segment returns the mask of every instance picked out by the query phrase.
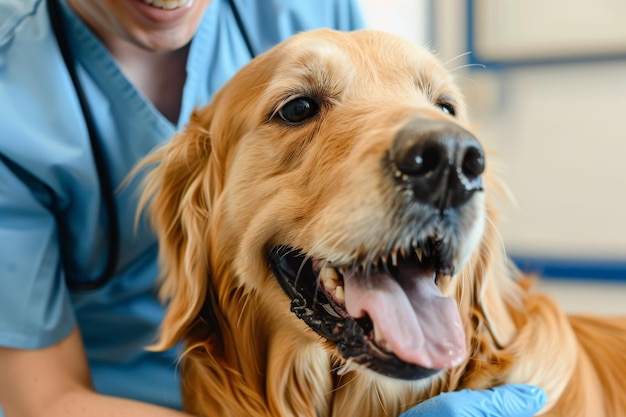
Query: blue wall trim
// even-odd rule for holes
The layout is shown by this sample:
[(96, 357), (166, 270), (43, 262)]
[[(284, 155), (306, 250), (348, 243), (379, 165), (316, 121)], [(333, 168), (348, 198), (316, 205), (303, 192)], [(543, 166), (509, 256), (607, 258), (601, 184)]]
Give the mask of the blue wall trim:
[(626, 260), (606, 259), (608, 260), (592, 259), (550, 258), (519, 256), (511, 255), (511, 258), (520, 269), (525, 272), (538, 274), (545, 278), (562, 279), (589, 280), (621, 281), (626, 283)]
[(466, 33), (467, 51), (471, 52), (468, 56), (468, 62), (475, 65), (469, 69), (479, 66), (484, 66), (491, 70), (500, 70), (506, 67), (516, 67), (546, 65), (579, 64), (602, 61), (618, 61), (626, 59), (626, 54), (621, 53), (609, 54), (611, 53), (601, 54), (577, 55), (569, 57), (560, 57), (552, 58), (548, 57), (542, 58), (535, 58), (523, 59), (525, 58), (514, 59), (492, 60), (481, 57), (480, 52), (476, 45), (475, 34), (476, 21), (475, 8), (475, 4), (477, 0), (466, 0)]

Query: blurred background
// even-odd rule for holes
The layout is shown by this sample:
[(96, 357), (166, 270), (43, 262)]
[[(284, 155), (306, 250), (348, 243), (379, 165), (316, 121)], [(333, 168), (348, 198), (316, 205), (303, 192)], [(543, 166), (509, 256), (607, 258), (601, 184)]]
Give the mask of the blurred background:
[(361, 0), (369, 27), (396, 33), (432, 50), (455, 75), (468, 101), (471, 117), (480, 138), (490, 153), (488, 163), (505, 181), (515, 201), (503, 200), (500, 229), (508, 253), (522, 269), (543, 275), (538, 287), (553, 295), (570, 312), (626, 313), (626, 57), (626, 3), (622, 0), (529, 0), (519, 1), (479, 0)]

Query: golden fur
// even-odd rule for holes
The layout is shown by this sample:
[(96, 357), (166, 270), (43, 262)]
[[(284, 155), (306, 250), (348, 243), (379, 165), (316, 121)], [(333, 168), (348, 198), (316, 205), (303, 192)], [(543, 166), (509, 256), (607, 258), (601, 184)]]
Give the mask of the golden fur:
[[(385, 216), (378, 164), (399, 126), (411, 117), (448, 120), (470, 129), (462, 98), (451, 77), (430, 53), (389, 35), (366, 31), (344, 34), (325, 30), (301, 34), (251, 61), (215, 97), (213, 104), (194, 113), (187, 128), (141, 164), (153, 168), (147, 177), (143, 205), (150, 203), (152, 219), (158, 233), (164, 277), (162, 296), (170, 302), (157, 348), (168, 348), (182, 338), (188, 346), (182, 360), (183, 385), (186, 410), (198, 416), (280, 417), (285, 416), (394, 416), (437, 393), (465, 388), (482, 389), (505, 383), (532, 383), (548, 391), (544, 416), (626, 416), (626, 319), (609, 320), (566, 316), (548, 296), (532, 293), (530, 280), (519, 275), (505, 257), (494, 224), (498, 219), (493, 199), (500, 185), (490, 171), (485, 172), (480, 215), (487, 220), (480, 240), (460, 273), (439, 282), (443, 293), (456, 298), (467, 337), (468, 357), (462, 364), (421, 382), (396, 381), (345, 363), (330, 343), (326, 343), (290, 312), (289, 301), (269, 270), (265, 254), (268, 243), (288, 242), (318, 255), (334, 251), (348, 257), (351, 249), (386, 237), (383, 225), (394, 220)], [(272, 121), (279, 106), (299, 87), (323, 96), (327, 103), (314, 123), (295, 129)], [(457, 103), (454, 119), (433, 105), (442, 94)], [(380, 224), (369, 220), (379, 213)]]

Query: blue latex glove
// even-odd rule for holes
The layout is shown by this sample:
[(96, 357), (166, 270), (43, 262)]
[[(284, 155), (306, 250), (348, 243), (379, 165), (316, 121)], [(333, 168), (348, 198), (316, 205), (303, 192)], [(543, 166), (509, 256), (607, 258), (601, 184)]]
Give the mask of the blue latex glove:
[(428, 400), (405, 412), (399, 417), (531, 417), (542, 408), (546, 401), (546, 395), (544, 391), (537, 387), (519, 384), (521, 385), (505, 385), (482, 391), (465, 390), (441, 394)]

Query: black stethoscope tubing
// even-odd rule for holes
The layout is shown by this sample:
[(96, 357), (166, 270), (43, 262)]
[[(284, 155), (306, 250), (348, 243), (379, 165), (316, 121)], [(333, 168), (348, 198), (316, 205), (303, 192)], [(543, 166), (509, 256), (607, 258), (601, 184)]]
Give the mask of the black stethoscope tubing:
[[(108, 255), (105, 267), (97, 279), (86, 281), (73, 280), (66, 271), (66, 283), (71, 290), (93, 290), (106, 285), (115, 274), (119, 256), (120, 233), (113, 185), (109, 176), (101, 141), (95, 125), (95, 120), (91, 111), (83, 88), (77, 73), (76, 62), (70, 47), (68, 35), (64, 26), (59, 0), (47, 0), (48, 12), (52, 28), (79, 101), (85, 124), (88, 132), (90, 148), (96, 169), (99, 183), (99, 189), (102, 197), (109, 226)], [(235, 0), (228, 0), (237, 25), (251, 58), (256, 55), (240, 14)], [(61, 249), (61, 258), (67, 256)]]

